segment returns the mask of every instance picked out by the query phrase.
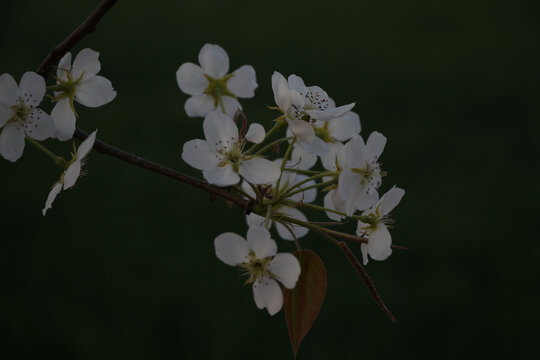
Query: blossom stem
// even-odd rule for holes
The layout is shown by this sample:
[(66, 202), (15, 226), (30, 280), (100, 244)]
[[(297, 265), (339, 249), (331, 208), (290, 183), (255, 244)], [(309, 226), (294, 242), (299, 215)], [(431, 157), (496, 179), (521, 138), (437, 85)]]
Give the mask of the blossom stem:
[(54, 154), (49, 150), (38, 142), (26, 136), (26, 140), (31, 144), (44, 153), (50, 158), (59, 166), (65, 170), (67, 169), (69, 165), (67, 161), (62, 157)]
[(284, 137), (269, 143), (262, 148), (253, 154), (256, 155), (261, 154), (265, 152), (270, 149), (271, 149), (275, 146), (292, 139), (292, 137)]
[(336, 210), (331, 209), (321, 206), (309, 203), (301, 203), (285, 199), (286, 200), (282, 200), (283, 203), (288, 205), (295, 206), (302, 206), (313, 209), (328, 212), (330, 212), (346, 217), (357, 219), (360, 218), (356, 215), (348, 216), (344, 213)]
[(272, 204), (268, 205), (266, 214), (265, 219), (264, 227), (267, 229), (269, 228), (269, 223), (272, 213)]
[(307, 175), (315, 175), (320, 173), (320, 171), (308, 170), (304, 170), (300, 169), (290, 168), (287, 167), (283, 170), (290, 172), (292, 172)]
[(278, 198), (277, 193), (278, 195), (281, 180), (285, 166), (290, 155), (292, 151), (294, 144), (296, 140), (296, 136), (294, 136), (285, 154), (280, 167), (280, 174), (276, 182), (276, 183), (274, 191), (274, 198)]
[[(292, 196), (305, 191), (316, 188), (323, 187), (335, 184), (337, 181), (336, 179), (332, 179), (332, 180), (324, 182), (314, 184), (303, 188), (299, 188), (298, 190), (292, 191), (291, 190), (300, 186), (296, 185), (290, 188), (289, 191), (280, 196), (280, 199), (283, 199), (288, 197), (292, 197)], [(281, 200), (277, 200), (278, 202)]]
[(275, 120), (276, 122), (272, 128), (266, 133), (264, 138), (263, 141), (257, 144), (253, 144), (250, 148), (246, 153), (248, 155), (252, 154), (256, 149), (277, 131), (279, 130), (287, 124), (283, 117), (281, 116)]

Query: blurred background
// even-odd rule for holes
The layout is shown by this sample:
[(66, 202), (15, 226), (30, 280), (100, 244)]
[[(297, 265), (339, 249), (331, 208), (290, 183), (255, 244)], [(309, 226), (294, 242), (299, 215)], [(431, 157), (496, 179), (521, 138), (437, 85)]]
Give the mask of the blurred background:
[[(302, 239), (302, 245), (317, 252), (326, 264), (329, 282), (326, 300), (319, 316), (300, 349), (297, 359), (428, 359), (538, 357), (539, 292), (538, 171), (540, 23), (538, 5), (532, 2), (475, 0), (405, 1), (140, 1), (120, 1), (74, 52), (89, 47), (101, 52), (102, 75), (110, 79), (119, 95), (113, 102), (96, 110), (77, 105), (79, 127), (89, 131), (99, 128), (98, 137), (121, 148), (186, 173), (202, 177), (179, 158), (184, 141), (202, 137), (202, 119), (188, 118), (183, 110), (187, 96), (178, 89), (174, 73), (183, 62), (197, 62), (198, 51), (206, 42), (219, 44), (228, 52), (232, 71), (245, 63), (255, 66), (259, 85), (255, 98), (241, 101), (249, 120), (262, 123), (268, 128), (276, 113), (265, 108), (274, 103), (269, 79), (274, 70), (301, 75), (308, 85), (322, 86), (340, 105), (355, 101), (364, 137), (376, 129), (389, 138), (382, 160), (390, 175), (383, 180), (382, 193), (395, 184), (408, 191), (394, 213), (393, 241), (412, 250), (395, 252), (386, 262), (371, 261), (367, 268), (385, 302), (399, 321), (393, 325), (376, 305), (339, 250), (314, 233)], [(61, 193), (45, 218), (41, 214), (48, 192), (62, 172), (48, 158), (29, 145), (21, 159), (14, 164), (0, 158), (0, 279), (0, 309), (1, 351), (10, 359), (54, 358), (59, 359), (285, 359), (292, 358), (283, 312), (272, 317), (256, 308), (249, 285), (245, 287), (236, 270), (221, 263), (214, 255), (213, 238), (230, 230), (245, 236), (247, 229), (241, 210), (228, 208), (222, 199), (212, 203), (204, 192), (94, 152), (88, 162), (89, 174), (71, 190)], [(25, 71), (35, 70), (47, 53), (85, 19), (99, 1), (19, 1), (2, 2), (0, 73), (11, 73), (18, 81)], [(46, 146), (67, 157), (72, 144), (48, 140)], [(293, 244), (277, 240), (281, 251), (293, 251)], [(307, 212), (311, 219), (325, 219), (318, 214)], [(353, 233), (354, 223), (344, 228)], [(358, 255), (361, 247), (352, 245)]]

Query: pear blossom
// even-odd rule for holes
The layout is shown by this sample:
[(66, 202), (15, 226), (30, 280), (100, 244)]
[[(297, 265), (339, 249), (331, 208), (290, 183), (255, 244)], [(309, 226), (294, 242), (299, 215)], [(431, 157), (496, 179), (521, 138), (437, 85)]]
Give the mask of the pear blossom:
[(303, 81), (300, 77), (293, 74), (287, 79), (280, 73), (276, 71), (272, 76), (272, 86), (275, 102), (283, 113), (288, 123), (290, 131), (297, 137), (297, 144), (308, 152), (318, 155), (323, 155), (329, 152), (329, 148), (325, 141), (324, 141), (316, 135), (313, 123), (317, 121), (327, 121), (338, 118), (346, 114), (354, 107), (354, 103), (337, 107), (324, 90), (317, 86), (306, 87)]
[(361, 215), (362, 220), (358, 221), (357, 230), (357, 235), (368, 239), (368, 244), (362, 243), (361, 248), (364, 266), (368, 263), (368, 254), (372, 259), (382, 261), (389, 257), (392, 253), (391, 244), (391, 236), (388, 227), (392, 222), (388, 214), (398, 205), (406, 191), (395, 186), (382, 196), (380, 200), (369, 209), (364, 211)]
[(386, 138), (378, 132), (372, 132), (368, 139), (367, 144), (365, 144), (361, 136), (356, 136), (347, 143), (345, 147), (345, 158), (346, 166), (339, 174), (338, 188), (342, 199), (346, 201), (346, 212), (349, 216), (353, 214), (356, 209), (361, 210), (365, 210), (378, 200), (378, 189), (381, 184), (384, 173), (381, 169), (378, 159), (382, 152), (386, 143)]
[(42, 211), (44, 217), (46, 214), (47, 210), (51, 208), (53, 202), (62, 189), (66, 190), (70, 188), (75, 184), (81, 173), (81, 169), (85, 158), (92, 148), (95, 142), (97, 130), (95, 130), (82, 142), (69, 163), (66, 169), (62, 174), (59, 181), (54, 184), (47, 198), (45, 206)]
[[(302, 226), (295, 224), (288, 224), (294, 235), (292, 235), (286, 227), (279, 223), (275, 222), (276, 229), (280, 237), (285, 240), (294, 240), (294, 236), (299, 239), (308, 233), (308, 229)], [(280, 182), (280, 190), (277, 195), (283, 194), (283, 191), (287, 190), (307, 178), (307, 176), (292, 172), (283, 172)], [(304, 214), (299, 209), (295, 207), (282, 204), (273, 204), (273, 212), (277, 212), (301, 221), (307, 222), (308, 220)], [(284, 198), (290, 201), (301, 203), (310, 203), (316, 200), (317, 190), (312, 188)], [(265, 222), (265, 217), (253, 213), (246, 215), (247, 225), (262, 226)], [(276, 184), (276, 181), (269, 181), (261, 186), (269, 197), (273, 195)], [(253, 190), (246, 182), (242, 182), (242, 189), (250, 196), (255, 197)], [(314, 185), (315, 181), (312, 180), (292, 190), (297, 190)], [(277, 164), (281, 164), (282, 159), (277, 159), (273, 161)], [(292, 165), (290, 161), (288, 165)]]
[(72, 54), (69, 52), (63, 56), (58, 65), (56, 76), (57, 84), (53, 87), (56, 103), (51, 113), (56, 125), (56, 130), (55, 137), (62, 141), (68, 140), (72, 138), (75, 130), (76, 118), (76, 112), (74, 106), (74, 100), (83, 105), (89, 107), (99, 107), (108, 103), (114, 99), (117, 94), (109, 80), (101, 76), (97, 75), (101, 68), (99, 57), (100, 53), (88, 48), (84, 48), (78, 54), (71, 65)]
[(10, 74), (4, 74), (0, 76), (0, 128), (3, 128), (0, 134), (0, 154), (7, 160), (14, 162), (21, 157), (25, 146), (25, 136), (35, 140), (41, 141), (51, 137), (54, 133), (54, 122), (51, 117), (42, 110), (37, 107), (41, 102), (46, 91), (46, 86), (43, 77), (33, 72), (26, 72), (22, 77), (19, 86)]
[(283, 295), (277, 280), (289, 289), (294, 288), (301, 271), (298, 259), (290, 253), (277, 253), (277, 244), (271, 237), (270, 232), (263, 227), (251, 226), (247, 233), (247, 240), (237, 234), (229, 232), (219, 235), (214, 241), (216, 256), (227, 265), (240, 267), (249, 277), (245, 284), (251, 284), (256, 305), (259, 309), (266, 308), (270, 315), (277, 314), (283, 305)]
[(232, 73), (228, 73), (229, 67), (229, 58), (224, 49), (217, 45), (205, 44), (199, 54), (199, 60), (200, 66), (189, 62), (182, 64), (176, 72), (177, 83), (182, 91), (190, 96), (185, 105), (185, 111), (189, 117), (204, 117), (213, 110), (218, 110), (232, 117), (236, 111), (243, 109), (236, 98), (252, 98), (257, 85), (254, 67), (247, 65), (243, 65)]
[(280, 167), (276, 163), (258, 156), (249, 155), (244, 152), (244, 147), (247, 141), (258, 143), (264, 139), (265, 135), (264, 128), (259, 124), (251, 124), (244, 137), (240, 138), (236, 124), (229, 116), (218, 111), (211, 111), (204, 120), (203, 128), (206, 140), (197, 139), (186, 142), (183, 147), (182, 159), (191, 166), (203, 171), (203, 176), (209, 183), (221, 186), (229, 186), (238, 183), (241, 177), (254, 184), (261, 184), (268, 181), (275, 181), (279, 177)]

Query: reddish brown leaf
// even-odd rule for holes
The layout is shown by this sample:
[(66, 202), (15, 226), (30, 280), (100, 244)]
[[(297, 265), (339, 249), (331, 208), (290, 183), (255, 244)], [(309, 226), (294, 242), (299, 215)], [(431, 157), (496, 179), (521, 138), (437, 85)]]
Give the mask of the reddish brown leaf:
[(299, 348), (301, 341), (305, 338), (316, 318), (324, 301), (326, 292), (327, 280), (326, 271), (323, 263), (319, 256), (309, 250), (302, 250), (293, 254), (299, 259), (301, 267), (301, 273), (294, 289), (283, 289), (285, 316), (291, 344), (295, 357)]

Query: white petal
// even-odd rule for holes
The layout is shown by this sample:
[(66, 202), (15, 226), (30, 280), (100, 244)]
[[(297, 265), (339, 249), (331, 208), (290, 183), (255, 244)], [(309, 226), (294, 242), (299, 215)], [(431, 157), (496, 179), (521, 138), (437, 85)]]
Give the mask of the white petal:
[(288, 82), (290, 89), (294, 90), (299, 93), (299, 94), (304, 95), (306, 94), (308, 90), (302, 78), (294, 74), (290, 74), (288, 78)]
[(52, 117), (55, 123), (55, 132), (54, 136), (61, 141), (65, 141), (72, 138), (75, 130), (76, 124), (76, 117), (70, 105), (69, 99), (65, 98), (56, 103), (51, 113), (51, 117)]
[(232, 119), (219, 111), (211, 111), (205, 118), (203, 122), (203, 130), (206, 138), (210, 146), (216, 149), (231, 149), (234, 144), (238, 141), (238, 128)]
[(264, 226), (265, 221), (265, 217), (260, 216), (254, 213), (250, 213), (249, 215), (246, 215), (246, 221), (249, 227), (250, 226), (256, 226), (260, 227)]
[(73, 79), (78, 79), (84, 72), (84, 77), (89, 77), (97, 74), (100, 70), (101, 66), (99, 60), (99, 52), (97, 52), (88, 48), (85, 48), (78, 53), (73, 62), (72, 73)]
[(355, 212), (357, 203), (357, 199), (360, 193), (365, 191), (365, 186), (361, 186), (362, 175), (353, 172), (349, 169), (343, 169), (339, 175), (338, 184), (338, 188), (341, 198), (345, 200), (346, 206), (346, 212), (349, 217)]
[(68, 189), (74, 185), (80, 175), (81, 169), (81, 164), (80, 160), (75, 160), (68, 168), (64, 174), (63, 181), (64, 186), (64, 190)]
[(257, 258), (261, 260), (275, 255), (277, 251), (277, 246), (276, 242), (272, 239), (269, 231), (263, 227), (257, 226), (250, 226), (247, 235), (247, 244), (250, 249), (254, 251)]
[(46, 91), (46, 86), (44, 78), (40, 75), (34, 72), (26, 72), (21, 79), (19, 89), (19, 96), (22, 97), (25, 103), (30, 106), (37, 107), (40, 103), (44, 96)]
[(82, 142), (77, 150), (76, 154), (78, 159), (81, 160), (91, 151), (95, 142), (97, 130), (95, 130)]
[(277, 180), (280, 174), (280, 167), (275, 162), (265, 159), (259, 157), (255, 157), (249, 160), (243, 161), (240, 167), (239, 172), (246, 180), (254, 184), (266, 184), (271, 183)]
[(276, 314), (281, 308), (283, 304), (283, 298), (281, 289), (276, 281), (267, 277), (263, 277), (261, 280), (257, 281), (253, 284), (253, 290), (254, 298), (256, 305), (259, 309), (267, 308), (270, 315)]
[(398, 205), (405, 193), (403, 189), (393, 186), (388, 192), (383, 195), (379, 201), (380, 205), (379, 211), (381, 216), (387, 215)]
[(185, 93), (191, 95), (198, 95), (202, 94), (208, 86), (209, 82), (203, 74), (201, 67), (195, 64), (189, 62), (181, 65), (177, 71), (176, 76), (177, 82), (181, 90)]
[(78, 102), (87, 107), (98, 107), (107, 104), (115, 98), (117, 94), (109, 80), (101, 76), (93, 76), (84, 80), (77, 86), (75, 98)]
[(58, 78), (64, 81), (68, 81), (67, 72), (71, 70), (71, 64), (72, 56), (71, 52), (68, 52), (61, 58), (58, 64), (57, 72), (56, 73), (57, 78)]
[(249, 249), (244, 238), (234, 233), (228, 232), (221, 234), (215, 238), (214, 244), (216, 256), (227, 265), (235, 266), (241, 263), (248, 262), (250, 258), (249, 255)]
[(326, 154), (321, 155), (321, 161), (325, 169), (334, 171), (337, 170), (336, 161), (339, 161), (338, 156), (338, 155), (342, 150), (344, 146), (343, 144), (339, 142), (334, 142), (336, 143), (327, 143), (329, 150)]
[(233, 76), (228, 80), (227, 85), (228, 90), (232, 92), (236, 96), (242, 98), (251, 98), (255, 95), (255, 90), (258, 86), (256, 79), (255, 71), (253, 67), (249, 65), (244, 65), (235, 71)]
[(56, 197), (61, 190), (62, 188), (62, 183), (57, 183), (51, 190), (48, 195), (45, 206), (42, 210), (43, 217), (44, 216), (45, 216), (48, 209), (50, 209)]
[[(314, 201), (316, 197), (317, 191), (315, 188), (313, 188), (294, 195), (287, 198), (293, 201), (300, 202), (304, 202), (309, 203)], [(285, 176), (282, 177), (282, 183), (284, 187), (286, 185), (290, 187), (308, 178), (304, 175), (300, 175), (292, 173), (286, 173), (288, 176), (288, 185)], [(313, 180), (303, 184), (299, 187), (295, 187), (294, 191), (302, 189), (316, 184)]]
[(289, 253), (278, 253), (270, 262), (267, 269), (274, 275), (276, 276), (279, 281), (283, 283), (286, 288), (291, 289), (295, 287), (296, 283), (301, 272), (301, 268), (298, 259), (293, 255)]
[(229, 59), (227, 54), (224, 49), (217, 45), (205, 44), (201, 50), (199, 54), (199, 62), (201, 65), (203, 72), (214, 78), (221, 78), (228, 72), (229, 66)]
[(4, 126), (9, 119), (13, 116), (13, 110), (8, 106), (4, 104), (0, 103), (0, 128)]
[(53, 136), (55, 131), (55, 124), (53, 119), (47, 114), (42, 110), (38, 108), (34, 108), (29, 118), (25, 123), (25, 129), (26, 135), (35, 140), (41, 141)]
[(272, 76), (272, 87), (274, 95), (275, 103), (279, 106), (281, 110), (285, 112), (288, 108), (290, 104), (289, 89), (287, 81), (281, 73), (275, 71)]
[(318, 158), (315, 154), (305, 151), (301, 146), (295, 146), (292, 152), (291, 157), (291, 166), (303, 170), (307, 170), (311, 168), (316, 164)]
[(358, 135), (352, 138), (345, 146), (345, 152), (346, 156), (347, 166), (351, 168), (364, 168), (366, 165), (366, 155), (367, 153), (365, 144), (362, 137)]
[(335, 139), (339, 141), (345, 141), (360, 133), (361, 128), (360, 123), (359, 115), (354, 112), (350, 111), (344, 115), (333, 120), (328, 122), (328, 130), (330, 135)]
[(247, 132), (245, 135), (246, 140), (247, 140), (253, 143), (257, 143), (257, 144), (263, 141), (265, 137), (265, 131), (264, 127), (260, 124), (256, 123), (252, 123), (249, 127)]
[[(306, 217), (300, 211), (295, 208), (283, 206), (280, 211), (288, 216), (296, 219), (302, 221), (308, 221)], [(285, 240), (294, 240), (290, 232), (281, 224), (276, 222), (276, 229), (281, 238)], [(292, 228), (293, 232), (297, 238), (303, 237), (308, 233), (308, 229), (302, 226), (294, 224), (289, 224), (289, 227)]]
[(307, 122), (302, 120), (289, 120), (288, 122), (289, 128), (295, 136), (297, 136), (299, 141), (308, 142), (312, 142), (315, 138), (315, 132), (313, 126)]
[[(346, 208), (345, 205), (345, 201), (341, 197), (337, 189), (333, 189), (326, 194), (324, 198), (324, 207), (330, 209), (342, 212), (345, 212)], [(339, 221), (343, 220), (346, 217), (335, 213), (326, 211), (327, 216), (332, 220)]]
[(366, 148), (366, 160), (370, 162), (376, 162), (379, 157), (383, 151), (386, 143), (386, 138), (380, 133), (375, 131), (371, 133), (367, 141)]
[(391, 236), (385, 224), (379, 223), (378, 228), (370, 234), (369, 238), (368, 247), (368, 252), (371, 258), (375, 260), (381, 261), (386, 259), (390, 256), (392, 252), (391, 245)]
[(361, 210), (365, 210), (370, 208), (375, 204), (376, 204), (379, 199), (378, 192), (376, 191), (372, 191), (374, 192), (360, 192), (356, 198), (355, 203), (356, 209)]
[(188, 116), (193, 117), (205, 117), (209, 113), (214, 110), (215, 110), (214, 99), (212, 96), (205, 94), (200, 95), (196, 95), (189, 98), (188, 99), (185, 104), (185, 110)]
[(318, 120), (322, 121), (326, 121), (334, 119), (342, 116), (349, 111), (354, 107), (355, 103), (350, 104), (341, 106), (337, 108), (329, 108), (323, 111), (317, 110), (307, 110), (306, 113), (311, 117)]
[(321, 156), (328, 153), (329, 152), (329, 148), (328, 144), (318, 137), (316, 136), (315, 135), (311, 141), (306, 141), (305, 142), (303, 138), (298, 138), (298, 143), (302, 148), (308, 152)]
[(19, 88), (14, 78), (10, 74), (6, 73), (0, 76), (0, 103), (5, 104), (3, 105), (11, 106), (15, 104), (17, 100), (19, 92)]
[(362, 243), (361, 245), (361, 249), (363, 260), (363, 265), (367, 265), (368, 263), (368, 244)]
[(19, 124), (15, 123), (10, 123), (5, 126), (0, 134), (0, 154), (7, 160), (14, 162), (20, 158), (23, 152), (25, 144), (25, 135), (24, 130)]
[(222, 167), (218, 167), (211, 170), (203, 170), (203, 176), (209, 183), (220, 186), (228, 186), (237, 184), (240, 180), (240, 176), (234, 171), (232, 166), (229, 164)]
[[(238, 100), (232, 97), (228, 96), (221, 96), (221, 101), (225, 110), (225, 113), (231, 117), (231, 119), (235, 115), (237, 111), (242, 110), (242, 107)], [(222, 110), (220, 105), (217, 110)]]
[(210, 170), (216, 168), (222, 160), (223, 156), (216, 151), (215, 147), (210, 146), (206, 140), (195, 139), (184, 143), (182, 155), (182, 159), (191, 166), (200, 170)]

